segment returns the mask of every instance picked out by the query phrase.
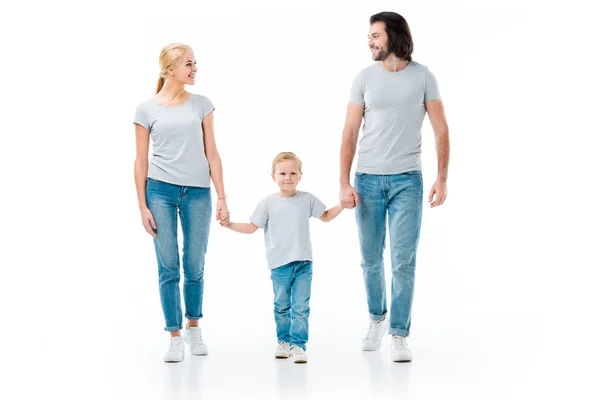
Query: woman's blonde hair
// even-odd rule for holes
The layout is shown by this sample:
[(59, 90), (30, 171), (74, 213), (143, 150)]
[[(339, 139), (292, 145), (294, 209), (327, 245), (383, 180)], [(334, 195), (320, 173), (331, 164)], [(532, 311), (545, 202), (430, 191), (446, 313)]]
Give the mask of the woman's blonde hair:
[(163, 48), (160, 53), (159, 59), (160, 71), (159, 77), (156, 88), (156, 93), (158, 93), (162, 88), (164, 84), (165, 80), (164, 76), (167, 74), (168, 70), (176, 66), (183, 56), (186, 50), (191, 50), (191, 47), (182, 43), (170, 43)]
[(302, 173), (302, 163), (300, 159), (292, 152), (282, 152), (277, 155), (274, 159), (272, 163), (272, 175), (275, 175), (276, 168), (278, 164), (284, 161), (289, 160), (295, 160), (297, 163), (298, 169), (301, 175)]

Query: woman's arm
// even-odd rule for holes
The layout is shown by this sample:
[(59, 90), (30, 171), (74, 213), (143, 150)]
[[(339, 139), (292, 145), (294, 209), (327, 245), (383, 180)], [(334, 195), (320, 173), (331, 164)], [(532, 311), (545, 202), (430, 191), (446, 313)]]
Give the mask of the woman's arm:
[(147, 129), (138, 124), (135, 124), (136, 142), (136, 156), (134, 164), (134, 176), (138, 200), (138, 204), (141, 214), (144, 228), (151, 236), (156, 237), (156, 233), (154, 231), (156, 227), (153, 217), (147, 206), (146, 199), (146, 185), (148, 170), (148, 160), (149, 140), (150, 134)]
[(218, 152), (214, 132), (214, 111), (208, 114), (204, 119), (202, 123), (204, 135), (204, 144), (206, 157), (210, 168), (210, 173), (218, 198), (216, 209), (216, 219), (219, 220), (221, 211), (228, 212), (224, 184), (222, 162)]

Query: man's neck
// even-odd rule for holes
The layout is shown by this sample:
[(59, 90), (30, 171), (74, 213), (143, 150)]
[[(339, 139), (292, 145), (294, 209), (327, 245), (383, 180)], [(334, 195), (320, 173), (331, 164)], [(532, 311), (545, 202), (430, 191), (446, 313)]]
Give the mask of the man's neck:
[(399, 58), (393, 54), (392, 54), (385, 59), (386, 60), (380, 61), (381, 66), (386, 70), (392, 72), (397, 72), (403, 69), (408, 65), (409, 61), (404, 60), (400, 58)]

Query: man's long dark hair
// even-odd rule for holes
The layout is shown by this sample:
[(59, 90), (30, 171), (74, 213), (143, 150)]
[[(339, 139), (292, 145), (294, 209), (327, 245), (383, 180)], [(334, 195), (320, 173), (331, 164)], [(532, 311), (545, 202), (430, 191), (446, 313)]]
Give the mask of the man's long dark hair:
[(394, 12), (380, 12), (370, 17), (370, 23), (371, 25), (376, 22), (384, 22), (386, 31), (388, 38), (388, 52), (393, 54), (402, 59), (407, 61), (411, 61), (411, 57), (413, 50), (413, 42), (411, 33), (407, 21), (400, 15)]

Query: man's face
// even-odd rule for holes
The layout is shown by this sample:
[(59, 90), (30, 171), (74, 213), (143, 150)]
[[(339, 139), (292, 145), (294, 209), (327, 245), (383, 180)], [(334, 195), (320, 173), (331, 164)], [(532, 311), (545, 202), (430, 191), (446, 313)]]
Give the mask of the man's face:
[(378, 21), (371, 25), (369, 30), (368, 39), (369, 37), (368, 45), (371, 51), (373, 61), (383, 61), (389, 56), (388, 47), (388, 37), (386, 32), (384, 23)]

